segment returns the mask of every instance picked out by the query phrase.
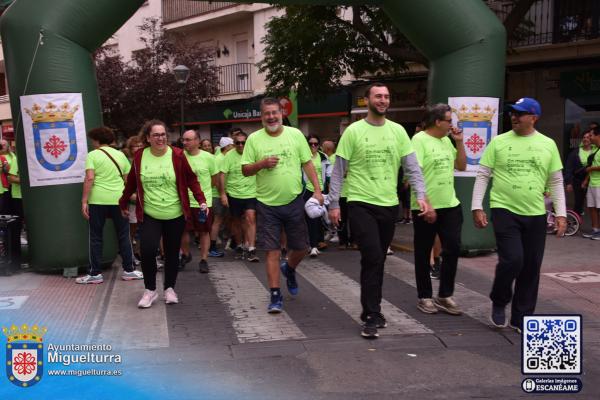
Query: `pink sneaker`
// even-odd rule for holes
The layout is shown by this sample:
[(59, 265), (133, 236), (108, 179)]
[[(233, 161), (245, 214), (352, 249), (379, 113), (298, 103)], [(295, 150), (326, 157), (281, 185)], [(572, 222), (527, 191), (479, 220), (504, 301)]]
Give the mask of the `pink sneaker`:
[(164, 293), (165, 303), (168, 304), (176, 304), (178, 303), (178, 299), (177, 295), (173, 289), (171, 288), (167, 288)]
[(146, 289), (141, 299), (138, 304), (139, 309), (140, 308), (149, 308), (158, 297), (158, 294), (154, 291), (153, 291)]

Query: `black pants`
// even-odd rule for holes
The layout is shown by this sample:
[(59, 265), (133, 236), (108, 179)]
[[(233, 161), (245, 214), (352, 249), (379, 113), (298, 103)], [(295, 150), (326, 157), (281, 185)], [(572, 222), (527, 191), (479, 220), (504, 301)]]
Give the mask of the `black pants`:
[(345, 245), (349, 244), (354, 243), (354, 238), (351, 231), (348, 220), (348, 210), (347, 197), (339, 197), (340, 213), (340, 219), (338, 232), (339, 240), (339, 245)]
[(21, 249), (21, 243), (20, 236), (23, 225), (23, 215), (22, 198), (11, 198), (11, 210), (10, 214), (18, 217), (15, 222), (15, 226), (12, 231), (12, 236), (10, 241), (11, 245), (12, 256), (20, 263)]
[[(323, 225), (320, 218), (311, 218), (306, 215), (305, 217), (308, 229), (310, 247), (314, 248), (318, 247), (318, 243), (324, 240)], [(314, 193), (306, 189), (303, 194), (303, 201), (305, 202), (312, 197)]]
[[(505, 209), (493, 208), (492, 213), (493, 228), (495, 233), (499, 259), (496, 270), (490, 298), (495, 306), (506, 306), (512, 299), (512, 307), (511, 324), (522, 328), (522, 316), (534, 313), (537, 300), (541, 266), (544, 252), (546, 235), (546, 216), (523, 216), (515, 214)], [(512, 289), (512, 285), (515, 280), (514, 295)]]
[(170, 288), (174, 288), (178, 272), (179, 254), (181, 239), (185, 226), (185, 220), (183, 216), (169, 220), (161, 220), (153, 218), (144, 213), (143, 221), (140, 225), (140, 243), (142, 270), (144, 275), (144, 280), (145, 288), (149, 290), (156, 290), (156, 275), (157, 271), (156, 260), (156, 256), (161, 237), (163, 241), (165, 263), (164, 270), (164, 289)]
[(436, 209), (437, 219), (433, 224), (427, 223), (422, 217), (418, 217), (418, 211), (413, 211), (414, 243), (415, 271), (418, 298), (432, 298), (432, 286), (430, 274), (430, 256), (436, 234), (439, 235), (442, 247), (442, 262), (440, 272), (440, 282), (438, 296), (443, 298), (453, 296), (454, 286), (461, 241), (461, 231), (463, 220), (462, 207), (460, 205), (450, 208)]
[(385, 262), (387, 250), (393, 238), (395, 226), (395, 217), (398, 211), (398, 206), (384, 207), (361, 202), (348, 202), (348, 208), (350, 227), (361, 252), (361, 272), (360, 276), (361, 294), (361, 302), (364, 316), (381, 312), (382, 288)]
[(103, 234), (105, 222), (107, 218), (111, 218), (113, 222), (117, 236), (119, 250), (122, 260), (122, 266), (124, 270), (130, 272), (134, 270), (133, 263), (133, 251), (130, 238), (129, 221), (122, 216), (118, 205), (105, 205), (89, 204), (89, 249), (90, 275), (97, 275), (101, 273), (101, 265), (103, 246)]
[(573, 182), (574, 206), (574, 211), (581, 215), (583, 211), (584, 206), (586, 197), (587, 188), (585, 189), (581, 187), (582, 181), (574, 179)]

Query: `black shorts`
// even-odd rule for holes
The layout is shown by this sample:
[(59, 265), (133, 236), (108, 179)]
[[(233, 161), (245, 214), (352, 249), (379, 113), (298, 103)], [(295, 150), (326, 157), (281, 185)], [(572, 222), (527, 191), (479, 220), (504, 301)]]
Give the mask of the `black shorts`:
[(305, 218), (304, 207), (304, 202), (300, 194), (297, 198), (287, 205), (279, 206), (269, 206), (258, 201), (256, 209), (257, 213), (257, 243), (259, 248), (266, 250), (279, 250), (281, 233), (283, 229), (287, 237), (287, 247), (291, 250), (305, 250), (309, 248), (308, 237), (308, 231)]
[(243, 199), (235, 198), (228, 195), (228, 199), (230, 214), (234, 217), (241, 218), (246, 210), (256, 210), (256, 204), (257, 202), (255, 198), (251, 198)]

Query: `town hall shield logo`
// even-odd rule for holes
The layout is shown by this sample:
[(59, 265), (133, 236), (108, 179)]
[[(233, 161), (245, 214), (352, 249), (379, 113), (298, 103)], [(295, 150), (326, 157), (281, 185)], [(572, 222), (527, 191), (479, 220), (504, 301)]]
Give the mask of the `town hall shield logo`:
[(467, 164), (474, 165), (478, 165), (480, 160), (487, 145), (491, 141), (492, 135), (492, 120), (496, 110), (488, 106), (481, 108), (476, 104), (470, 108), (464, 105), (457, 109), (452, 109), (458, 118), (458, 126), (463, 132), (463, 138), (467, 160)]
[(77, 137), (73, 117), (79, 106), (71, 108), (69, 104), (65, 103), (58, 107), (50, 101), (43, 109), (39, 105), (34, 104), (31, 110), (26, 109), (32, 120), (33, 136), (35, 147), (35, 153), (37, 161), (46, 169), (50, 171), (62, 171), (67, 169), (74, 163), (77, 158)]
[(20, 327), (14, 325), (9, 329), (3, 327), (3, 333), (7, 337), (6, 352), (6, 376), (12, 383), (20, 387), (28, 387), (33, 385), (40, 381), (43, 375), (43, 336), (47, 331), (46, 327), (40, 328), (36, 325), (30, 328), (25, 324)]

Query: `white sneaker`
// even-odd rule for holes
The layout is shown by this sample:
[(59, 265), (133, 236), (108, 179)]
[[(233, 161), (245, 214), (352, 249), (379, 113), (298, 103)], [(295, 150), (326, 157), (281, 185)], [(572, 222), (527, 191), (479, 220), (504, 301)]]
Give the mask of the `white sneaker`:
[(93, 276), (88, 274), (84, 276), (76, 278), (75, 281), (78, 284), (99, 284), (103, 283), (103, 278), (102, 274), (100, 274)]
[(158, 297), (158, 294), (154, 291), (153, 291), (146, 289), (143, 295), (138, 304), (139, 309), (140, 308), (149, 308)]
[(122, 275), (121, 276), (122, 280), (126, 281), (143, 279), (143, 273), (140, 271), (134, 270), (130, 272), (124, 271)]
[(317, 257), (320, 253), (320, 252), (316, 247), (312, 247), (310, 252), (309, 254), (311, 258), (313, 258)]
[(392, 247), (388, 247), (386, 254), (389, 255), (393, 255), (394, 253), (394, 251), (390, 248)]
[(178, 303), (178, 299), (177, 295), (172, 288), (167, 288), (164, 293), (165, 303), (168, 304), (176, 304)]
[(332, 239), (328, 240), (332, 243), (339, 243), (339, 238), (337, 232), (330, 238)]

